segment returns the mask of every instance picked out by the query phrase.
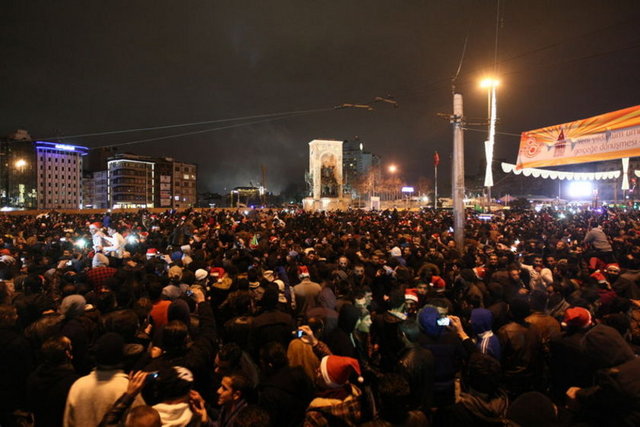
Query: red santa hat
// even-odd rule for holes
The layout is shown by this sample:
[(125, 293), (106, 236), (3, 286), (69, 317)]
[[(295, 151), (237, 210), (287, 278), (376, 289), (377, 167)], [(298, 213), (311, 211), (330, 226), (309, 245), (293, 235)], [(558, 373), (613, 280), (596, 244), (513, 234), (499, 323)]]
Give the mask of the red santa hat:
[(102, 223), (98, 222), (93, 222), (95, 223), (91, 223), (89, 226), (90, 230), (92, 228), (98, 229), (102, 228)]
[(226, 271), (222, 268), (220, 267), (214, 267), (210, 269), (210, 275), (215, 277), (217, 278), (221, 278), (224, 276), (225, 272)]
[(566, 310), (564, 318), (564, 323), (569, 326), (575, 326), (584, 328), (590, 325), (592, 321), (591, 314), (589, 311), (581, 307), (573, 307)]
[(412, 288), (410, 289), (406, 289), (405, 292), (405, 300), (409, 300), (413, 301), (417, 303), (418, 301), (418, 297), (417, 290)]
[(354, 358), (332, 355), (323, 357), (320, 364), (320, 368), (323, 379), (327, 386), (331, 388), (341, 387), (348, 382), (350, 376), (354, 373), (358, 375), (358, 382), (363, 382), (359, 362)]
[(301, 278), (306, 278), (310, 277), (310, 274), (307, 266), (302, 265), (302, 266), (299, 267), (298, 272), (298, 276)]
[(618, 263), (611, 263), (606, 265), (606, 270), (614, 270), (618, 272), (618, 274), (621, 270), (621, 269)]

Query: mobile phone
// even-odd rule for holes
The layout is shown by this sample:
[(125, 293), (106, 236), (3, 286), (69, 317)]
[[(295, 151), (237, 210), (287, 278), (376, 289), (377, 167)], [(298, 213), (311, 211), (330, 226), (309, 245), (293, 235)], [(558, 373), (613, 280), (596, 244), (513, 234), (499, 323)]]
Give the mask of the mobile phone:
[(189, 297), (193, 295), (193, 291), (192, 290), (188, 290), (185, 292), (186, 296), (190, 296)]
[(300, 329), (296, 331), (296, 337), (299, 338), (300, 338), (305, 334), (303, 330)]
[(66, 265), (69, 266), (73, 265), (72, 264), (72, 260), (68, 260), (70, 261), (67, 261)]
[(158, 377), (159, 375), (159, 371), (152, 371), (147, 374), (146, 379), (147, 382), (155, 381)]
[(450, 318), (448, 317), (442, 317), (438, 319), (437, 320), (437, 325), (440, 326), (449, 326), (450, 324)]

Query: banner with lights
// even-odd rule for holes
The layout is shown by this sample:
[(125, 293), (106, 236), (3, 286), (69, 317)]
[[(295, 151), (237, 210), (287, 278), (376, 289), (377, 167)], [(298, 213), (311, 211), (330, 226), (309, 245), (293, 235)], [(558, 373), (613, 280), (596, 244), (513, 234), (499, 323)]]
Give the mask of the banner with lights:
[(529, 131), (525, 131), (521, 135), (518, 157), (516, 165), (517, 169), (573, 164), (617, 159), (640, 156), (640, 105), (589, 118)]
[(535, 178), (568, 180), (585, 181), (612, 179), (620, 178), (621, 170), (600, 172), (572, 172), (558, 171), (530, 168), (517, 169), (516, 165), (502, 162), (501, 164), (503, 172), (508, 173), (513, 173), (517, 175), (531, 176)]

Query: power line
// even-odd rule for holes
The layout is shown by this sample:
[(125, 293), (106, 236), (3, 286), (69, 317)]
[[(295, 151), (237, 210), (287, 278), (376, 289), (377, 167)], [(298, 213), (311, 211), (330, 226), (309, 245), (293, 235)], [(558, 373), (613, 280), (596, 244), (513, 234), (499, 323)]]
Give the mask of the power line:
[(116, 147), (131, 145), (142, 143), (162, 140), (206, 133), (252, 125), (290, 118), (313, 113), (331, 111), (335, 108), (326, 108), (322, 109), (310, 110), (294, 113), (284, 116), (267, 118), (267, 119), (253, 121), (241, 123), (195, 131), (150, 138), (149, 138), (125, 142), (123, 143), (111, 144), (93, 147), (89, 147), (90, 150), (94, 149)]
[(128, 133), (149, 131), (176, 128), (202, 125), (206, 124), (221, 123), (233, 121), (248, 120), (262, 118), (284, 116), (289, 116), (293, 114), (303, 114), (327, 111), (326, 107), (321, 109), (301, 110), (286, 112), (264, 114), (213, 120), (188, 123), (175, 124), (169, 125), (151, 127), (106, 131), (81, 134), (59, 137), (61, 136), (48, 137), (39, 139), (61, 139), (83, 138), (87, 137), (111, 135)]

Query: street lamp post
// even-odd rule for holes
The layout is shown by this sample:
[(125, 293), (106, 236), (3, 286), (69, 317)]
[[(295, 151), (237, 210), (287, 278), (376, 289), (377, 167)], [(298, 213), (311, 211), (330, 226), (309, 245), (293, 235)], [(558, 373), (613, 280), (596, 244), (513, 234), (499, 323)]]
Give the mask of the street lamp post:
[(488, 139), (485, 143), (485, 150), (486, 162), (485, 179), (484, 184), (487, 189), (488, 210), (491, 211), (491, 188), (493, 184), (492, 166), (493, 160), (493, 148), (495, 139), (496, 111), (496, 89), (500, 82), (494, 78), (486, 78), (481, 83), (481, 87), (488, 89), (488, 112), (489, 120)]
[[(391, 174), (391, 178), (392, 178), (398, 170), (397, 166), (395, 164), (391, 164), (388, 168), (388, 172)], [(396, 190), (394, 186), (394, 180), (392, 179), (390, 183), (393, 189), (391, 192), (390, 196), (393, 197), (395, 204), (396, 194)]]

